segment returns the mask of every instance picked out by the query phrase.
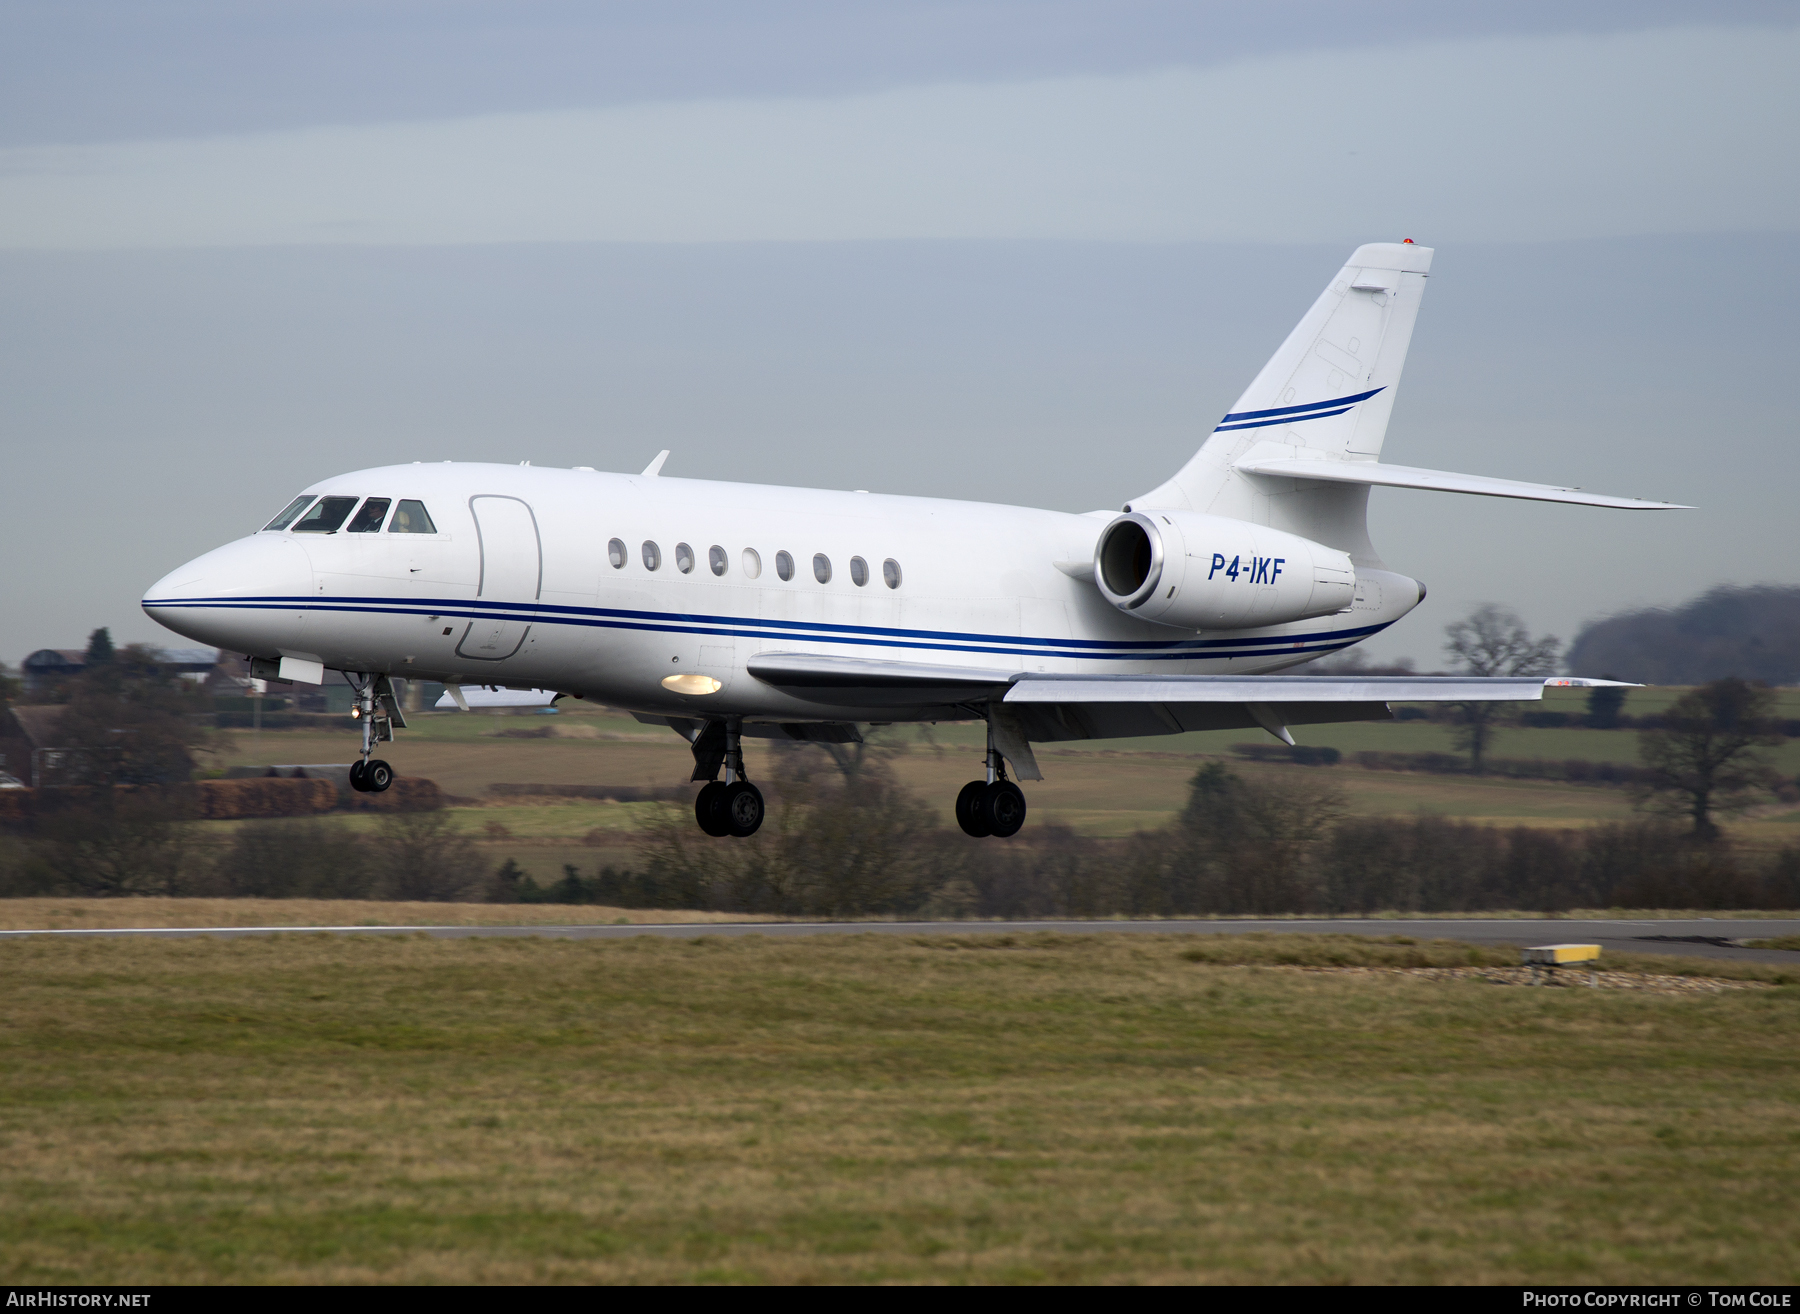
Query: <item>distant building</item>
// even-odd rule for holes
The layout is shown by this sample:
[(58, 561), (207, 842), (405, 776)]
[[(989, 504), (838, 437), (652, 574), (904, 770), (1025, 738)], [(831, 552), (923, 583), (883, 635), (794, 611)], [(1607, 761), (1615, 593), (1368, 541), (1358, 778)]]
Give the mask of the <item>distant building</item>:
[[(28, 655), (21, 665), (25, 693), (29, 696), (48, 691), (59, 683), (83, 672), (87, 666), (85, 649), (40, 649)], [(204, 678), (218, 663), (219, 651), (214, 648), (161, 648), (152, 650), (158, 661), (168, 669), (193, 678)]]
[(69, 751), (60, 745), (61, 725), (66, 709), (61, 705), (11, 706), (0, 720), (0, 770), (34, 787), (59, 773), (64, 764), (63, 755)]
[(22, 661), (21, 668), (25, 692), (29, 695), (46, 691), (67, 678), (80, 674), (86, 668), (85, 649), (41, 649), (30, 654)]

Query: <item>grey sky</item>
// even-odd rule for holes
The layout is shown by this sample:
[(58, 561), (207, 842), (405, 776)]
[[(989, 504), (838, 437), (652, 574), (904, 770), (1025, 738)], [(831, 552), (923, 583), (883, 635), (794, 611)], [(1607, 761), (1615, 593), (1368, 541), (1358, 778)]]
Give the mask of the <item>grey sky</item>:
[(1507, 6), (1503, 15), (1440, 15), (1431, 6), (998, 5), (936, 6), (12, 5), (0, 12), (0, 513), (6, 661), (110, 623), (121, 638), (158, 637), (134, 602), (162, 570), (252, 526), (304, 484), (334, 471), (407, 459), (498, 459), (633, 469), (669, 445), (670, 473), (985, 498), (1085, 510), (1143, 492), (1186, 458), (1356, 242), (1413, 236), (1440, 249), (1386, 452), (1395, 461), (1701, 503), (1701, 512), (1650, 516), (1380, 490), (1374, 539), (1393, 565), (1431, 583), (1430, 602), (1375, 651), (1436, 662), (1440, 627), (1473, 601), (1500, 600), (1567, 636), (1586, 615), (1684, 598), (1715, 582), (1800, 581), (1789, 495), (1797, 469), (1789, 393), (1800, 263), (1794, 172), (1800, 27), (1794, 6)]

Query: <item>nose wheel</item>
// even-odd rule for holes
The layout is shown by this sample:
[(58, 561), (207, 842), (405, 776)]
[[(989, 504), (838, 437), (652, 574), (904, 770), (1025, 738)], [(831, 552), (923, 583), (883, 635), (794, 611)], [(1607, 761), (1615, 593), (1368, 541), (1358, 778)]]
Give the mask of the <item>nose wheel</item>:
[(370, 793), (386, 792), (396, 777), (390, 763), (372, 756), (377, 743), (392, 742), (394, 727), (405, 728), (405, 722), (389, 679), (384, 675), (358, 677), (345, 673), (356, 694), (351, 716), (361, 722), (362, 742), (360, 759), (349, 768), (349, 783), (354, 791)]
[(380, 758), (365, 761), (360, 760), (352, 764), (349, 770), (349, 782), (354, 791), (375, 793), (384, 792), (391, 786), (395, 777), (390, 764)]

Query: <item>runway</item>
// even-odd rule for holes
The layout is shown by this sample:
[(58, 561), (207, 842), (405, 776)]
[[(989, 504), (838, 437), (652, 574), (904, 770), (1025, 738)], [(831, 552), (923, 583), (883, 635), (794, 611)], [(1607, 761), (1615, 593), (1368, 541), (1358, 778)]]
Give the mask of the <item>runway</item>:
[(1800, 935), (1800, 920), (1729, 919), (1619, 920), (1435, 918), (1431, 919), (1114, 920), (1087, 921), (779, 922), (704, 924), (557, 926), (320, 926), (204, 928), (145, 928), (0, 932), (0, 940), (33, 937), (205, 937), (228, 938), (306, 934), (377, 935), (420, 934), (438, 938), (495, 938), (616, 939), (647, 935), (680, 938), (707, 936), (803, 936), (856, 934), (979, 935), (1031, 933), (1228, 935), (1254, 933), (1346, 934), (1379, 937), (1402, 935), (1423, 939), (1449, 939), (1487, 946), (1517, 946), (1568, 942), (1595, 943), (1614, 953), (1661, 954), (1800, 965), (1800, 951), (1739, 948), (1733, 941)]

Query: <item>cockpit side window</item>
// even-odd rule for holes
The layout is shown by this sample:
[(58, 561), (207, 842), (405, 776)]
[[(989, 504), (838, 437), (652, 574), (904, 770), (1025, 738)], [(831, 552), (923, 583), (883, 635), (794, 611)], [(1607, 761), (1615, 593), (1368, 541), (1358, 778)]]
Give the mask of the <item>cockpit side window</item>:
[(388, 529), (388, 533), (411, 533), (434, 534), (438, 532), (422, 501), (416, 500), (401, 500)]
[(358, 501), (356, 497), (327, 496), (320, 499), (293, 527), (293, 532), (332, 533), (337, 531)]
[(312, 502), (314, 494), (305, 494), (296, 498), (273, 520), (265, 526), (265, 530), (277, 531), (286, 529), (306, 506)]
[(368, 498), (349, 523), (346, 532), (355, 533), (379, 533), (392, 499), (383, 498)]

